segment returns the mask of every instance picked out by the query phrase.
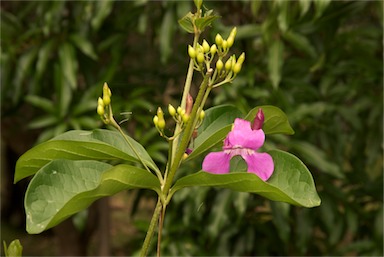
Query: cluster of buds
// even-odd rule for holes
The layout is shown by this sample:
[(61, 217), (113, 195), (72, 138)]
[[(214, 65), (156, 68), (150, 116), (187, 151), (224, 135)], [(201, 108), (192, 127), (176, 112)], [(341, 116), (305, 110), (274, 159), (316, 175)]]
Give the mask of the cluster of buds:
[[(204, 39), (202, 44), (197, 44), (195, 48), (189, 45), (188, 48), (188, 53), (191, 59), (194, 60), (194, 68), (204, 74), (205, 71), (210, 69), (212, 63), (216, 54), (218, 55), (217, 60), (215, 65), (216, 69), (214, 74), (211, 80), (212, 85), (220, 81), (229, 82), (233, 80), (236, 75), (240, 72), (243, 63), (245, 59), (245, 55), (243, 52), (236, 61), (236, 55), (231, 56), (225, 60), (225, 58), (228, 54), (229, 50), (234, 43), (237, 31), (235, 26), (230, 33), (226, 40), (219, 34), (216, 35), (215, 40), (215, 44), (210, 46), (208, 42)], [(219, 83), (220, 86), (223, 83)]]
[(103, 95), (102, 99), (100, 96), (98, 99), (97, 112), (100, 116), (100, 117), (106, 125), (107, 124), (110, 122), (111, 108), (110, 103), (111, 105), (111, 98), (112, 94), (111, 91), (106, 82), (105, 82), (103, 86)]

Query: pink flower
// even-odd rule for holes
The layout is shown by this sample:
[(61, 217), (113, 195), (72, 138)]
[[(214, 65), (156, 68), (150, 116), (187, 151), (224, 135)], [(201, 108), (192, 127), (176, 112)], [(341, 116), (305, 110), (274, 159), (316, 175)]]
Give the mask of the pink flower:
[[(228, 134), (224, 141), (223, 151), (219, 152), (213, 152), (208, 154), (203, 161), (202, 168), (204, 171), (216, 174), (222, 174), (229, 173), (230, 167), (230, 161), (233, 156), (239, 155), (244, 159), (248, 166), (247, 171), (255, 174), (261, 178), (264, 181), (268, 180), (272, 174), (274, 169), (274, 165), (272, 157), (267, 153), (261, 153), (255, 152), (264, 144), (265, 136), (260, 124), (256, 124), (259, 129), (252, 129), (249, 121), (237, 118), (234, 123), (233, 129)], [(256, 119), (261, 118), (261, 116), (257, 116)], [(258, 115), (261, 111), (259, 111)], [(263, 116), (262, 120), (264, 120)]]

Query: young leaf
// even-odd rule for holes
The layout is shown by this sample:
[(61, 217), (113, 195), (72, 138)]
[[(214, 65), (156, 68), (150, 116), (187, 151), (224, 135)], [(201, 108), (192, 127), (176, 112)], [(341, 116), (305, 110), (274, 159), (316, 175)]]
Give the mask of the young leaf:
[(260, 106), (256, 107), (249, 112), (245, 117), (246, 120), (252, 121), (255, 117), (260, 107), (262, 109), (264, 114), (265, 118), (263, 126), (263, 130), (265, 134), (286, 134), (290, 135), (294, 134), (294, 132), (289, 123), (288, 119), (286, 115), (282, 110), (277, 107), (273, 106), (266, 105), (264, 106)]
[(189, 12), (182, 18), (178, 20), (179, 25), (186, 31), (189, 33), (194, 33), (194, 27), (193, 23), (194, 15), (190, 12)]
[[(21, 156), (17, 162), (14, 180), (16, 182), (24, 178), (34, 174), (43, 166), (49, 162), (55, 159), (86, 160), (121, 160), (138, 162), (137, 156), (125, 140), (122, 135), (114, 131), (105, 130), (97, 129), (99, 130), (89, 131), (77, 130), (69, 131), (50, 140), (34, 147)], [(128, 136), (128, 139), (149, 168), (154, 170), (158, 170), (156, 165), (146, 151), (143, 146)]]
[(270, 179), (266, 183), (256, 175), (252, 173), (237, 172), (235, 171), (228, 174), (213, 174), (203, 171), (198, 172), (184, 177), (178, 180), (172, 188), (173, 193), (182, 188), (194, 186), (208, 186), (231, 189), (235, 191), (255, 193), (265, 197), (271, 200), (285, 202), (296, 205), (306, 207), (314, 207), (320, 205), (321, 201), (316, 191), (314, 181), (311, 174), (305, 165), (296, 157), (289, 153), (278, 150), (273, 150), (268, 152), (272, 157), (275, 165), (274, 172)]
[(132, 166), (123, 164), (113, 167), (106, 163), (95, 161), (54, 160), (39, 170), (31, 181), (26, 192), (25, 199), (25, 207), (27, 218), (27, 232), (31, 234), (37, 234), (58, 224), (70, 216), (86, 208), (94, 201), (102, 197), (113, 195), (123, 190), (133, 188), (145, 188), (154, 190), (160, 192), (160, 185), (158, 179), (152, 174), (146, 170)]

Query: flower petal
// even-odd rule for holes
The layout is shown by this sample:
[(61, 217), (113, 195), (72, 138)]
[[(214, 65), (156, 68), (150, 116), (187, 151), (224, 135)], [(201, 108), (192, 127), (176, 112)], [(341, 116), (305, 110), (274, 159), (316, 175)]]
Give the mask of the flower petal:
[(231, 156), (223, 151), (224, 152), (213, 152), (208, 154), (205, 158), (202, 164), (202, 169), (207, 172), (217, 174), (221, 174), (228, 173), (230, 168), (230, 160)]
[(251, 154), (247, 153), (242, 153), (241, 155), (246, 162), (248, 166), (248, 170), (246, 171), (254, 173), (258, 176), (264, 181), (268, 180), (272, 174), (274, 170), (274, 165), (272, 157), (267, 153), (257, 153), (255, 152)]
[(256, 150), (263, 145), (265, 139), (265, 135), (262, 129), (252, 130), (251, 125), (249, 121), (237, 118), (235, 120), (233, 129), (227, 136), (228, 145), (235, 148), (236, 147), (247, 148), (251, 149)]

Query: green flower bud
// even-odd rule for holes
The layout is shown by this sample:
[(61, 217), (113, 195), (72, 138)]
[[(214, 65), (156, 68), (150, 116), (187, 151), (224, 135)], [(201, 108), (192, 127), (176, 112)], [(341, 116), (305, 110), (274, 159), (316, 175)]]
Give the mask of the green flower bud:
[(159, 121), (164, 119), (164, 114), (161, 108), (162, 107), (158, 107), (157, 112), (157, 114)]
[(105, 82), (103, 86), (103, 96), (107, 95), (107, 96), (111, 97), (112, 96), (111, 91), (109, 88), (107, 83)]
[(182, 121), (185, 123), (187, 123), (189, 119), (189, 115), (188, 114), (184, 114), (183, 116), (182, 114)]
[(199, 119), (202, 120), (204, 119), (205, 115), (205, 111), (203, 110), (202, 109), (199, 115)]
[(230, 36), (230, 38), (229, 36), (227, 40), (228, 48), (230, 48), (234, 43), (234, 37)]
[(201, 52), (200, 51), (197, 55), (197, 62), (200, 63), (200, 64), (204, 62), (205, 58), (203, 53)]
[(228, 72), (232, 67), (232, 56), (226, 61), (225, 66), (225, 68)]
[(177, 108), (177, 112), (180, 116), (183, 110), (180, 106)]
[(239, 57), (237, 61), (237, 63), (241, 64), (242, 65), (245, 59), (245, 53), (243, 52)]
[(158, 127), (158, 123), (159, 119), (157, 115), (156, 114), (153, 118), (153, 122), (156, 127)]
[(234, 73), (235, 74), (239, 73), (242, 67), (243, 66), (239, 63), (236, 63), (232, 69)]
[(231, 30), (230, 34), (230, 38), (231, 37), (235, 38), (237, 33), (237, 28), (235, 27)]
[(98, 115), (102, 116), (103, 114), (104, 116), (105, 110), (103, 105), (98, 105), (97, 107), (97, 111)]
[(231, 68), (233, 69), (236, 63), (236, 58), (234, 54), (232, 57), (232, 64)]
[(176, 112), (175, 108), (170, 104), (168, 106), (168, 111), (171, 116), (175, 116)]
[(222, 45), (222, 47), (224, 50), (228, 48), (228, 44), (227, 40), (223, 40)]
[(205, 40), (204, 40), (202, 45), (203, 49), (204, 54), (205, 53), (208, 53), (210, 51), (210, 47), (207, 41)]
[(104, 95), (103, 98), (103, 102), (105, 106), (109, 105), (111, 101), (111, 99), (109, 95)]
[(217, 52), (217, 48), (216, 44), (213, 44), (210, 48), (211, 55), (213, 55)]
[(196, 51), (193, 47), (189, 45), (188, 48), (188, 53), (191, 59), (192, 57), (192, 59), (196, 58)]
[(219, 34), (217, 34), (215, 38), (215, 42), (219, 47), (222, 46), (223, 40), (222, 36)]
[(221, 59), (219, 59), (216, 63), (216, 68), (218, 71), (222, 70), (222, 69), (224, 65)]
[(162, 130), (165, 128), (165, 120), (163, 119), (159, 119), (158, 122), (158, 127), (161, 131)]
[(100, 96), (98, 99), (98, 105), (105, 107), (104, 106), (104, 102), (102, 98)]

